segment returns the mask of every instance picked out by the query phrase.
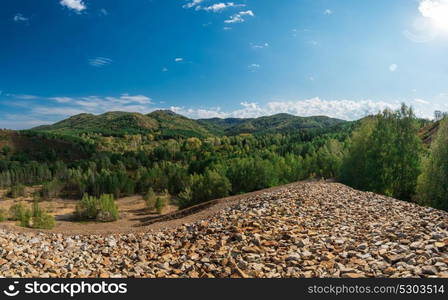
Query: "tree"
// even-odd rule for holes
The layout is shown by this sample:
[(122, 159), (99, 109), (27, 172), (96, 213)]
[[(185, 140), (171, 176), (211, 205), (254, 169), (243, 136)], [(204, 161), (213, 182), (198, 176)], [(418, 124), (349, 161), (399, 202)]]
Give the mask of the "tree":
[(366, 159), (367, 161), (367, 153), (372, 134), (377, 122), (376, 118), (367, 118), (362, 121), (360, 126), (353, 132), (350, 143), (351, 145), (349, 150), (343, 161), (341, 168), (340, 178), (343, 183), (358, 189), (364, 189), (368, 188), (368, 173)]
[(417, 192), (417, 198), (420, 203), (441, 209), (448, 210), (448, 118), (445, 118), (441, 123), (436, 137), (431, 146), (429, 154), (424, 160), (422, 173), (418, 179)]
[(405, 200), (410, 200), (414, 194), (417, 181), (420, 171), (420, 156), (422, 149), (422, 143), (418, 135), (418, 123), (412, 109), (403, 104), (399, 110), (393, 111), (387, 110), (375, 117), (374, 121), (367, 121), (354, 134), (352, 140), (352, 146), (343, 164), (341, 175), (342, 181), (356, 188), (375, 192)]

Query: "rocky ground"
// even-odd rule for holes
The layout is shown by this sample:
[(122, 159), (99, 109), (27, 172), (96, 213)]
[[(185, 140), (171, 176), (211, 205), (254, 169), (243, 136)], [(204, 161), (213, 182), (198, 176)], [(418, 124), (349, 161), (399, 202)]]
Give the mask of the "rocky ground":
[(106, 235), (69, 236), (53, 233), (19, 232), (7, 229), (0, 229), (0, 275), (7, 277), (355, 277), (448, 277), (448, 213), (369, 193), (360, 192), (337, 183), (309, 182), (295, 184), (276, 191), (249, 196), (203, 220), (173, 228), (149, 232), (141, 232)]

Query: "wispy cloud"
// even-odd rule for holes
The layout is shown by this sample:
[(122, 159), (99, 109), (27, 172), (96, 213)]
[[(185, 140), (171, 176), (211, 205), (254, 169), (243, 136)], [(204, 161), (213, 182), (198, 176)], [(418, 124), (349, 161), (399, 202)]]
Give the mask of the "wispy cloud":
[(203, 0), (194, 0), (182, 6), (185, 7), (183, 8), (189, 9), (193, 8), (198, 11), (203, 10), (203, 11), (212, 12), (216, 13), (221, 12), (229, 8), (241, 7), (245, 7), (247, 5), (243, 4), (237, 4), (233, 2), (221, 2), (212, 4), (205, 6), (200, 5), (205, 1)]
[(57, 102), (58, 103), (68, 103), (73, 101), (73, 99), (69, 97), (53, 97), (48, 99), (53, 100)]
[(391, 64), (389, 67), (389, 71), (391, 72), (395, 72), (398, 68), (398, 65), (396, 64)]
[(84, 0), (61, 0), (60, 3), (63, 6), (75, 11), (79, 13), (87, 8), (83, 1)]
[(109, 12), (104, 8), (102, 8), (99, 10), (100, 14), (100, 15), (105, 16), (109, 15)]
[(88, 60), (88, 62), (91, 66), (95, 67), (99, 67), (100, 68), (111, 64), (113, 61), (112, 59), (104, 57), (96, 57)]
[(208, 6), (200, 8), (201, 9), (205, 11), (215, 12), (220, 12), (224, 10), (229, 8), (240, 7), (244, 7), (247, 5), (243, 4), (236, 4), (233, 2), (229, 2), (225, 3), (218, 3)]
[(414, 99), (414, 102), (417, 103), (422, 104), (426, 104), (424, 105), (430, 104), (430, 102), (422, 99)]
[(200, 5), (204, 0), (192, 0), (192, 1), (182, 6), (185, 8), (192, 8)]
[(254, 63), (249, 65), (247, 66), (249, 67), (247, 67), (250, 72), (254, 72), (261, 68), (261, 65), (259, 64)]
[(236, 23), (242, 23), (246, 21), (246, 17), (254, 17), (255, 15), (252, 10), (248, 10), (246, 11), (241, 11), (231, 16), (229, 16), (231, 17), (223, 22), (229, 24)]
[[(69, 116), (81, 113), (92, 113), (97, 114), (109, 111), (122, 111), (145, 112), (150, 112), (150, 107), (153, 103), (151, 98), (144, 95), (135, 95), (123, 94), (118, 97), (107, 96), (107, 97), (94, 96), (80, 97), (67, 97), (63, 96), (59, 97), (41, 98), (41, 103), (37, 105), (32, 105), (32, 112), (37, 115)], [(44, 100), (57, 102), (57, 105), (45, 105)]]
[(175, 58), (175, 60), (173, 61), (177, 62), (181, 62), (185, 59), (178, 57), (180, 58)]
[(266, 43), (256, 44), (251, 43), (251, 48), (254, 49), (261, 49), (266, 48), (270, 46), (269, 43), (265, 42)]
[(334, 12), (330, 9), (326, 9), (325, 11), (324, 9), (324, 15), (332, 15), (333, 13)]
[(21, 13), (17, 13), (13, 18), (14, 22), (26, 22), (30, 19), (24, 16)]
[(243, 107), (233, 111), (224, 111), (220, 108), (206, 109), (195, 109), (180, 107), (171, 107), (172, 110), (176, 112), (192, 118), (213, 118), (211, 117), (227, 118), (231, 117), (238, 118), (251, 118), (282, 113), (287, 113), (299, 116), (312, 116), (323, 115), (336, 118), (348, 120), (354, 120), (359, 119), (368, 115), (375, 114), (387, 108), (395, 109), (399, 107), (399, 104), (393, 104), (386, 102), (377, 102), (370, 100), (355, 101), (349, 100), (323, 100), (317, 97), (311, 99), (292, 101), (275, 101), (269, 102), (263, 105), (253, 102), (243, 102), (239, 104)]

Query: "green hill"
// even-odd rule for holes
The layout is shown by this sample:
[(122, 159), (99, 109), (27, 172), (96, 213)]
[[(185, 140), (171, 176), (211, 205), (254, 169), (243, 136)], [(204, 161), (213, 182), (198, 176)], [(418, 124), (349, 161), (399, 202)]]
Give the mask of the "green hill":
[(64, 120), (51, 125), (40, 126), (32, 129), (34, 130), (38, 130), (57, 133), (63, 133), (67, 134), (74, 133), (99, 133), (109, 135), (137, 133), (155, 131), (158, 127), (158, 122), (155, 120), (139, 113), (117, 112), (109, 112), (101, 115), (85, 114), (76, 115)]
[(209, 130), (196, 120), (190, 119), (181, 115), (175, 113), (169, 110), (158, 110), (150, 113), (146, 115), (148, 117), (157, 121), (158, 125), (158, 129), (162, 135), (167, 136), (191, 136), (202, 137), (211, 136), (212, 134)]
[(291, 132), (302, 129), (321, 128), (327, 128), (346, 123), (346, 121), (322, 116), (310, 117), (300, 117), (287, 114), (279, 114), (257, 118), (250, 118), (246, 119), (232, 118), (222, 119), (218, 118), (193, 120), (168, 110), (158, 110), (145, 115), (139, 113), (119, 112), (110, 112), (99, 115), (87, 114), (79, 114), (51, 125), (40, 126), (32, 129), (33, 130), (72, 135), (83, 133), (98, 133), (104, 135), (110, 135), (114, 136), (127, 134), (152, 133), (162, 137), (204, 137), (216, 135), (236, 135), (246, 133), (254, 134), (261, 133)]
[(226, 135), (235, 135), (245, 133), (263, 133), (290, 132), (296, 130), (314, 128), (326, 128), (346, 123), (346, 121), (323, 116), (307, 117), (299, 117), (283, 113), (270, 116), (266, 116), (258, 118), (242, 119), (237, 119), (233, 118), (227, 119), (220, 119), (216, 118), (212, 119), (207, 119), (197, 120), (203, 124), (207, 124), (213, 128), (221, 129)]

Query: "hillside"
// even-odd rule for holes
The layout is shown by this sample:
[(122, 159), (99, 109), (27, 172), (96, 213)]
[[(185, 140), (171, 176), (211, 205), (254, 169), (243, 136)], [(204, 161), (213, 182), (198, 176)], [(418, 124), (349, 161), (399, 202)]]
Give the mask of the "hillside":
[(197, 120), (200, 122), (223, 132), (228, 135), (235, 135), (245, 133), (285, 133), (295, 131), (302, 129), (321, 128), (329, 128), (337, 125), (346, 123), (346, 121), (323, 116), (305, 117), (300, 117), (283, 113), (270, 116), (265, 116), (257, 118), (241, 119), (235, 118), (221, 119), (217, 118), (209, 119), (203, 119)]
[(34, 130), (67, 134), (92, 133), (100, 133), (106, 135), (133, 134), (138, 133), (154, 133), (162, 136), (175, 137), (177, 136), (186, 137), (194, 136), (199, 137), (205, 137), (215, 135), (236, 135), (244, 133), (258, 134), (267, 133), (284, 133), (296, 131), (301, 129), (324, 128), (329, 128), (333, 126), (346, 123), (346, 121), (322, 116), (310, 117), (299, 117), (287, 114), (280, 114), (256, 118), (243, 119), (233, 118), (221, 119), (217, 118), (193, 120), (168, 110), (158, 110), (145, 115), (137, 113), (119, 112), (109, 112), (101, 115), (83, 114), (76, 115), (51, 125), (40, 126), (32, 129)]
[(14, 131), (0, 130), (0, 160), (27, 161), (25, 160), (50, 161), (58, 160), (71, 161), (86, 158), (89, 156), (89, 149), (81, 144), (73, 142), (69, 140), (64, 140), (58, 137), (53, 138), (49, 136), (30, 135), (26, 133), (21, 133)]
[(175, 113), (169, 110), (157, 110), (146, 115), (146, 116), (155, 120), (158, 122), (158, 129), (163, 135), (174, 136), (178, 135), (183, 136), (193, 136), (204, 137), (212, 135), (210, 131), (198, 122), (194, 120)]
[(440, 121), (436, 121), (438, 122), (431, 122), (427, 125), (421, 128), (419, 134), (425, 144), (430, 145), (435, 137), (438, 131), (440, 123)]
[(96, 133), (109, 134), (126, 133), (149, 132), (156, 130), (159, 126), (158, 122), (155, 120), (142, 114), (137, 113), (119, 112), (109, 112), (101, 115), (85, 114), (79, 114), (51, 125), (40, 126), (32, 129), (35, 130), (70, 134), (73, 133)]
[(263, 278), (296, 277), (448, 277), (448, 213), (375, 194), (357, 191), (337, 183), (315, 182), (300, 182), (281, 187), (225, 199), (220, 204), (181, 219), (158, 223), (143, 227), (137, 227), (131, 232), (115, 227), (115, 232), (107, 231), (83, 235), (67, 232), (63, 234), (26, 232), (19, 232), (7, 227), (0, 229), (0, 275), (7, 277), (223, 277), (256, 277)]

